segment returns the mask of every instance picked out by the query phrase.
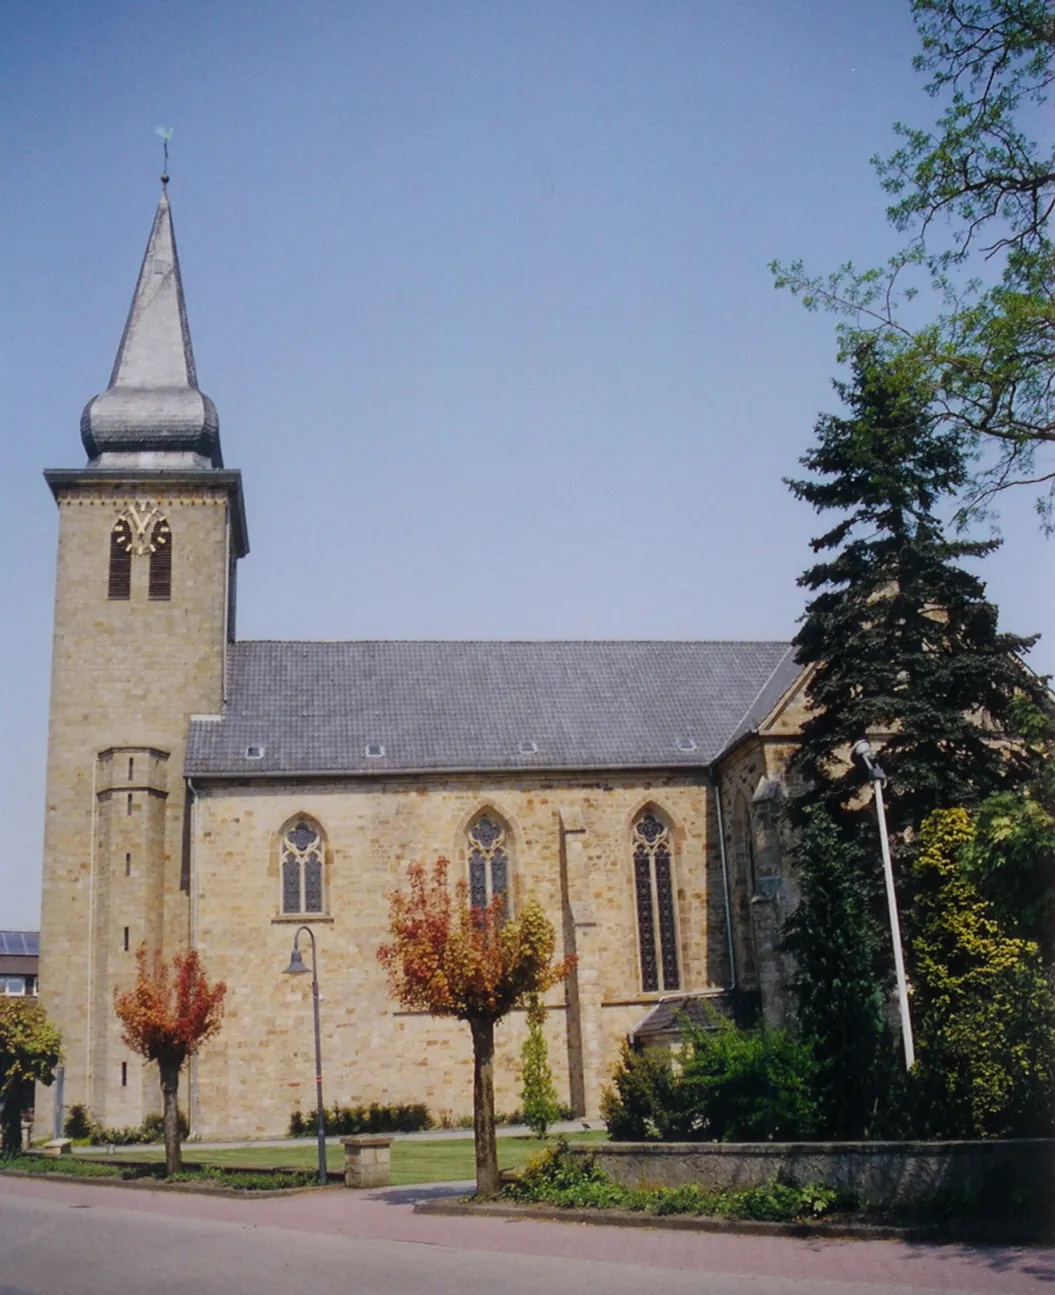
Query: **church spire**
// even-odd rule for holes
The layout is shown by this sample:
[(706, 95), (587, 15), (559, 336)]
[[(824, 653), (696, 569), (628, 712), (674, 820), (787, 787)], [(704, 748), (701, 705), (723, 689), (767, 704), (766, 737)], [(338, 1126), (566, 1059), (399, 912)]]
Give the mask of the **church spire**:
[(91, 466), (133, 468), (222, 467), (218, 420), (214, 404), (198, 388), (166, 184), (163, 189), (108, 388), (86, 405), (81, 421), (81, 435)]

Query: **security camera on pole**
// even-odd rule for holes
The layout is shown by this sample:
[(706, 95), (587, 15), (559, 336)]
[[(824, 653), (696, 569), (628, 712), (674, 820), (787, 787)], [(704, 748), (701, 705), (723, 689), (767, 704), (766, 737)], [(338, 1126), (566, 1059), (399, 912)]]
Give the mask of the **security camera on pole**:
[(873, 783), (880, 839), (894, 957), (906, 1070), (911, 1069), (915, 1060), (914, 1045), (894, 880), (887, 830), (883, 791), (886, 775), (876, 759), (872, 746), (866, 738), (854, 744), (853, 754), (860, 759)]

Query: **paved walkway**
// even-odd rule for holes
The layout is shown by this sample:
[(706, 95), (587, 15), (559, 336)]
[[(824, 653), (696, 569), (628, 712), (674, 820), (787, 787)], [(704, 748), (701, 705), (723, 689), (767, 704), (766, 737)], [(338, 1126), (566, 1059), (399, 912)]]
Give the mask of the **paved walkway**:
[(76, 1208), (96, 1207), (136, 1214), (156, 1214), (250, 1227), (437, 1246), (451, 1250), (559, 1258), (641, 1266), (654, 1269), (748, 1277), (777, 1284), (781, 1278), (813, 1283), (830, 1282), (865, 1295), (870, 1286), (904, 1290), (1032, 1295), (1055, 1286), (1055, 1248), (982, 1247), (877, 1241), (840, 1241), (664, 1231), (661, 1227), (627, 1229), (535, 1221), (414, 1215), (413, 1201), (463, 1191), (466, 1184), (436, 1184), (359, 1193), (340, 1188), (295, 1196), (254, 1201), (0, 1177), (0, 1211), (5, 1197), (44, 1199)]
[[(202, 1142), (187, 1140), (183, 1142), (185, 1158), (192, 1159), (194, 1150), (199, 1149), (215, 1150), (263, 1147), (287, 1148), (316, 1146), (316, 1137), (312, 1136), (307, 1138), (292, 1138), (265, 1140), (221, 1141)], [(418, 1132), (390, 1134), (394, 1140), (440, 1140), (473, 1138), (472, 1128), (444, 1129), (434, 1128)], [(577, 1120), (556, 1123), (550, 1127), (550, 1134), (565, 1134), (572, 1138), (589, 1130), (603, 1130), (606, 1126), (602, 1120), (587, 1121)], [(504, 1125), (497, 1128), (497, 1137), (511, 1137), (532, 1136), (532, 1130), (526, 1125)], [(149, 1144), (133, 1144), (129, 1147), (114, 1148), (116, 1154), (129, 1149), (135, 1150), (160, 1149), (164, 1143)], [(96, 1155), (108, 1147), (92, 1146), (74, 1148), (74, 1153), (89, 1153)], [(326, 1137), (327, 1146), (340, 1146), (340, 1137)]]

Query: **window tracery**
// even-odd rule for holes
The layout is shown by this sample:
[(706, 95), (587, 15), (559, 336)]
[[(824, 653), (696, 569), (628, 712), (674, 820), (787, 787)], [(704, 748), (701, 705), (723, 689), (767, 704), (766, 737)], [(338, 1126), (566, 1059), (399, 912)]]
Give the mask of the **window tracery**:
[(661, 977), (663, 990), (678, 990), (680, 985), (671, 830), (653, 810), (646, 810), (635, 821), (633, 833), (634, 882), (638, 922), (639, 948), (643, 992), (659, 991)]
[(489, 811), (477, 816), (468, 829), (468, 860), (470, 903), (473, 908), (483, 908), (489, 905), (495, 895), (502, 895), (505, 916), (510, 916), (509, 885), (510, 872), (507, 831), (499, 819)]
[(297, 818), (287, 828), (282, 836), (280, 869), (281, 885), (281, 910), (283, 914), (318, 914), (324, 912), (323, 865), (325, 843), (321, 830), (306, 818)]
[(122, 507), (110, 533), (108, 596), (110, 600), (128, 600), (131, 596), (132, 556), (149, 556), (148, 593), (152, 600), (167, 600), (171, 598), (172, 536), (169, 524), (157, 505), (149, 501), (135, 500)]

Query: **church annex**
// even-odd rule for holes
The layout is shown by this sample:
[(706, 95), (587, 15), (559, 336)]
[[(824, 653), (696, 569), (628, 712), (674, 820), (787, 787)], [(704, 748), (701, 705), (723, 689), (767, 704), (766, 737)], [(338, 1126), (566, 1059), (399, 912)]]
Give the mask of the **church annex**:
[[(786, 974), (776, 935), (793, 894), (783, 869), (778, 807), (800, 713), (799, 674), (787, 642), (239, 642), (235, 625), (237, 566), (250, 551), (240, 473), (223, 465), (216, 409), (198, 389), (168, 197), (162, 193), (108, 388), (86, 405), (80, 425), (87, 466), (45, 472), (60, 518), (47, 782), (40, 997), (65, 1040), (65, 1103), (84, 1103), (104, 1125), (133, 1125), (161, 1104), (156, 1074), (122, 1045), (112, 995), (133, 982), (136, 947), (199, 948), (209, 976), (228, 982), (227, 1018), (180, 1088), (194, 1131), (205, 1138), (284, 1135), (291, 1110), (314, 1102), (310, 986), (283, 974), (296, 924), (309, 922), (318, 938), (326, 1103), (425, 1102), (434, 1115), (472, 1111), (471, 1046), (466, 1026), (398, 1009), (375, 953), (386, 934), (389, 891), (405, 883), (407, 863), (447, 856), (481, 902), (500, 890), (514, 912), (528, 894), (539, 898), (578, 968), (547, 1000), (550, 1058), (561, 1099), (593, 1117), (625, 1036), (669, 1033), (680, 1005), (710, 998), (725, 1010), (756, 1001), (774, 1024), (784, 1019)], [(515, 1013), (497, 1028), (496, 1099), (500, 1112), (518, 1106), (523, 1014)]]

